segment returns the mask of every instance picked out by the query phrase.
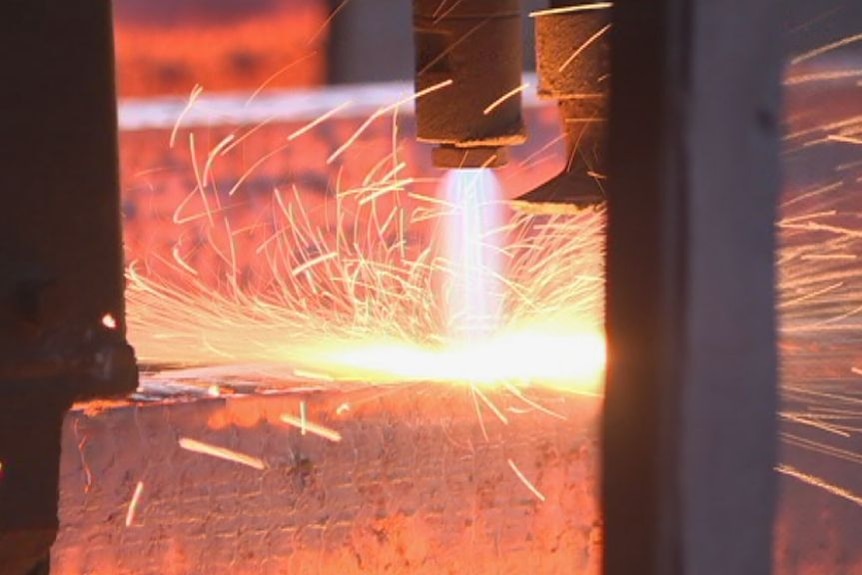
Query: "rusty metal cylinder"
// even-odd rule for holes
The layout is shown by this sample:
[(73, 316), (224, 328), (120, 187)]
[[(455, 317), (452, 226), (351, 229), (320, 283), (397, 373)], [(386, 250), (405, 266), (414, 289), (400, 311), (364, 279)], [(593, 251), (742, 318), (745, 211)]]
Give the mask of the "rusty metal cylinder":
[(559, 100), (574, 99), (602, 106), (607, 106), (610, 65), (610, 46), (608, 33), (610, 24), (610, 13), (609, 9), (593, 8), (588, 3), (534, 13), (536, 36), (537, 70), (539, 78), (538, 92), (541, 97)]
[(439, 167), (496, 167), (506, 163), (505, 147), (523, 143), (526, 137), (522, 114), (520, 88), (522, 81), (522, 42), (519, 0), (414, 0), (414, 33), (416, 50), (415, 85), (417, 94), (416, 113), (419, 140), (439, 145), (432, 154), (433, 163)]
[(605, 198), (601, 183), (606, 174), (607, 122), (609, 97), (610, 45), (608, 32), (610, 28), (610, 13), (606, 5), (556, 2), (553, 8), (534, 14), (536, 31), (537, 69), (539, 79), (538, 92), (540, 97), (558, 101), (566, 142), (567, 162), (561, 174), (520, 198), (524, 202), (557, 206), (567, 204), (579, 208), (603, 202)]
[(607, 113), (609, 97), (610, 45), (609, 39), (610, 11), (606, 9), (593, 9), (583, 5), (574, 6), (541, 12), (535, 16), (536, 25), (537, 64), (539, 79), (538, 92), (540, 97), (558, 100), (566, 136), (570, 164), (578, 163), (578, 151), (585, 168), (594, 173), (605, 174), (604, 160), (607, 136)]
[(589, 153), (581, 155), (593, 160), (592, 170), (603, 173), (607, 131), (606, 122), (609, 96), (610, 46), (608, 31), (610, 27), (610, 11), (606, 9), (594, 9), (587, 5), (576, 4), (571, 6), (544, 11), (535, 15), (536, 25), (537, 66), (539, 79), (538, 92), (540, 97), (559, 101), (571, 159), (576, 146)]

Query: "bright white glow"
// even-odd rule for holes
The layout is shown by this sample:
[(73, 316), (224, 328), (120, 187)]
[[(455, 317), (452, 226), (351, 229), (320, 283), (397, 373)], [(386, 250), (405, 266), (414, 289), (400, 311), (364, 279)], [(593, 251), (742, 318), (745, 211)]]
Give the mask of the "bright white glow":
[(394, 341), (359, 344), (329, 345), (317, 348), (306, 348), (302, 353), (308, 361), (325, 365), (335, 378), (365, 379), (382, 383), (392, 383), (416, 381), (461, 382), (479, 385), (520, 384), (538, 384), (588, 393), (599, 392), (606, 359), (605, 342), (601, 334), (586, 327), (581, 331), (570, 330), (555, 332), (553, 326), (535, 326), (534, 328), (505, 333), (484, 339), (436, 349)]
[(112, 314), (107, 313), (102, 316), (101, 322), (103, 326), (111, 330), (117, 329), (117, 324), (116, 320)]
[(445, 200), (455, 207), (447, 217), (446, 252), (450, 273), (449, 284), (445, 294), (450, 335), (456, 340), (483, 337), (494, 333), (500, 324), (503, 301), (503, 291), (500, 279), (502, 275), (502, 263), (500, 253), (501, 240), (495, 231), (500, 229), (503, 219), (503, 209), (500, 187), (494, 174), (490, 169), (462, 169), (451, 171), (444, 180)]

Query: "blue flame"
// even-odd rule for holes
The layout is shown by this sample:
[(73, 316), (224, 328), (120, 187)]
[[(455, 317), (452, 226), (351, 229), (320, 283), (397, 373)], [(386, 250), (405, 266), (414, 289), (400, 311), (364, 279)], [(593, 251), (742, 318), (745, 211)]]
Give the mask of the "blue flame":
[(500, 231), (504, 214), (501, 189), (494, 173), (488, 169), (463, 169), (451, 171), (444, 180), (446, 201), (453, 206), (447, 220), (446, 255), (448, 262), (449, 279), (446, 296), (450, 337), (462, 339), (475, 339), (492, 335), (500, 325), (503, 301)]

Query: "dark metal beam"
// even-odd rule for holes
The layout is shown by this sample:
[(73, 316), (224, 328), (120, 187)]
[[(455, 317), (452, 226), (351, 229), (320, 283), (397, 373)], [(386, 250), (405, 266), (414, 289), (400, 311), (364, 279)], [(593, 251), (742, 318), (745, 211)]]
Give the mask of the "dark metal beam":
[(0, 7), (0, 64), (5, 84), (0, 94), (0, 298), (0, 464), (0, 560), (4, 573), (17, 574), (46, 554), (57, 525), (56, 512), (62, 413), (74, 400), (134, 390), (137, 374), (132, 350), (125, 341), (123, 259), (120, 219), (112, 25), (110, 0), (11, 0)]
[(607, 273), (607, 321), (609, 356), (603, 438), (603, 505), (605, 521), (605, 574), (764, 575), (770, 572), (772, 519), (775, 497), (775, 422), (777, 405), (773, 267), (775, 206), (778, 185), (779, 13), (775, 0), (620, 0), (614, 3)]

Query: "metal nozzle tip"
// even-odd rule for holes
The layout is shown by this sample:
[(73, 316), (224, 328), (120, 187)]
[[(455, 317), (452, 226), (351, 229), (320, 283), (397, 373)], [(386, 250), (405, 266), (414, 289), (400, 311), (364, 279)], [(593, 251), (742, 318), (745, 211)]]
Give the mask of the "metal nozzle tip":
[(506, 147), (498, 147), (494, 146), (461, 148), (446, 144), (433, 148), (432, 153), (432, 162), (435, 167), (450, 169), (473, 168), (497, 168), (506, 165), (508, 161), (508, 152)]
[(602, 206), (606, 200), (605, 193), (596, 178), (581, 172), (563, 172), (533, 190), (522, 195), (512, 200), (511, 205), (515, 210), (526, 213), (555, 215), (559, 214), (576, 213), (586, 209), (592, 209)]

